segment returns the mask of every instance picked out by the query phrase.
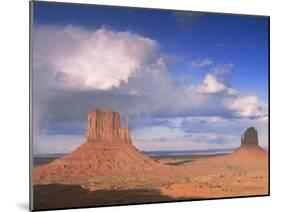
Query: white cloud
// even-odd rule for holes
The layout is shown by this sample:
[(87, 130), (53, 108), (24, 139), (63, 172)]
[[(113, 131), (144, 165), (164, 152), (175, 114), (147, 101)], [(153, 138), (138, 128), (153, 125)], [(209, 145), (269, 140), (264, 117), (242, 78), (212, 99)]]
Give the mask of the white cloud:
[[(82, 121), (89, 109), (95, 106), (119, 111), (126, 114), (169, 117), (187, 115), (226, 115), (225, 110), (229, 111), (229, 107), (225, 107), (224, 100), (225, 96), (217, 96), (212, 94), (224, 93), (228, 96), (235, 96), (238, 92), (228, 86), (215, 75), (207, 74), (204, 79), (202, 85), (178, 85), (174, 83), (164, 59), (158, 50), (159, 46), (158, 41), (129, 32), (117, 32), (102, 28), (95, 30), (90, 30), (72, 26), (59, 27), (53, 26), (36, 26), (35, 32), (34, 51), (34, 89), (35, 93), (34, 100), (38, 106), (33, 108), (36, 114), (35, 119), (40, 117), (39, 122), (51, 120), (61, 120)], [(233, 64), (225, 64), (223, 68), (232, 68)], [(211, 63), (207, 57), (205, 64)], [(42, 90), (41, 86), (47, 83), (47, 85)], [(37, 127), (42, 125), (36, 122)]]
[(119, 87), (122, 82), (127, 83), (130, 77), (135, 76), (138, 72), (142, 72), (156, 65), (165, 68), (163, 59), (155, 57), (158, 47), (157, 41), (129, 32), (115, 32), (102, 28), (95, 30), (88, 30), (78, 27), (73, 26), (59, 27), (49, 27), (38, 27), (35, 31), (35, 50), (34, 52), (37, 65), (47, 64), (52, 67), (50, 71), (51, 80), (53, 85), (65, 89), (71, 89), (90, 90), (94, 89), (103, 90), (107, 90), (115, 87)]
[(197, 90), (199, 93), (210, 94), (215, 94), (220, 93), (226, 90), (227, 89), (225, 85), (223, 83), (219, 82), (217, 78), (209, 74), (207, 74), (204, 79), (202, 85), (198, 86)]
[(207, 57), (208, 58), (198, 58), (192, 61), (191, 61), (190, 65), (197, 68), (200, 68), (214, 64), (213, 63), (213, 62), (211, 58)]
[[(221, 74), (227, 72), (218, 69), (211, 71), (205, 77), (201, 85), (186, 84), (177, 84), (168, 70), (167, 64), (158, 50), (159, 46), (158, 41), (129, 32), (117, 32), (105, 29), (89, 30), (78, 27), (69, 26), (65, 27), (45, 26), (36, 26), (34, 45), (35, 49), (34, 62), (34, 125), (39, 128), (37, 138), (36, 148), (41, 151), (52, 152), (58, 149), (62, 151), (68, 151), (85, 138), (74, 135), (52, 135), (44, 134), (44, 130), (50, 123), (57, 122), (71, 123), (77, 121), (84, 123), (88, 111), (94, 106), (118, 111), (123, 114), (129, 114), (136, 118), (154, 117), (163, 118), (194, 116), (203, 116), (211, 118), (204, 118), (209, 124), (208, 129), (212, 126), (219, 125), (223, 120), (219, 117), (231, 118), (257, 117), (264, 116), (261, 112), (266, 110), (266, 105), (260, 104), (258, 98), (250, 98), (250, 107), (245, 100), (241, 100), (241, 94), (236, 90), (229, 87), (227, 81), (221, 80)], [(179, 121), (170, 119), (171, 125), (162, 128), (153, 127), (134, 135), (137, 143), (141, 146), (140, 140), (160, 140), (161, 136), (172, 141), (164, 143), (160, 141), (155, 142), (155, 149), (166, 145), (167, 149), (194, 148), (207, 148), (212, 147), (207, 143), (198, 145), (198, 141), (206, 139), (220, 140), (221, 137), (209, 136), (202, 137), (193, 135), (189, 137), (181, 131)], [(225, 70), (234, 67), (230, 64), (225, 66)], [(211, 63), (207, 60), (200, 65)], [(242, 130), (239, 130), (237, 141)], [(147, 148), (152, 146), (147, 142)], [(192, 131), (196, 130), (189, 126)]]
[(229, 98), (224, 100), (224, 103), (225, 105), (229, 110), (235, 112), (233, 113), (239, 117), (262, 117), (267, 116), (267, 110), (264, 104), (255, 96), (251, 95), (252, 96), (240, 96), (236, 98)]
[(236, 89), (228, 87), (221, 81), (216, 77), (210, 74), (207, 74), (204, 78), (203, 83), (200, 85), (196, 87), (192, 86), (189, 86), (186, 90), (187, 92), (195, 89), (198, 93), (205, 94), (217, 94), (225, 92), (226, 94), (230, 96), (237, 95), (238, 93), (238, 91)]
[(232, 88), (228, 88), (227, 90), (227, 94), (231, 96), (231, 95), (235, 95), (239, 93), (238, 92), (236, 89)]

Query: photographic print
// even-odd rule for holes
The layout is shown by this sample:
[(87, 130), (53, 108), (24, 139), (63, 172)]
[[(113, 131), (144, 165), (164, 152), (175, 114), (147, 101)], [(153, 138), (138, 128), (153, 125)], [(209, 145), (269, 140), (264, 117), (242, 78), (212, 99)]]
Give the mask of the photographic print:
[(31, 82), (31, 91), (30, 192), (31, 210), (44, 210), (185, 201), (269, 195), (269, 17), (263, 16), (199, 12), (97, 5), (32, 1), (30, 5)]

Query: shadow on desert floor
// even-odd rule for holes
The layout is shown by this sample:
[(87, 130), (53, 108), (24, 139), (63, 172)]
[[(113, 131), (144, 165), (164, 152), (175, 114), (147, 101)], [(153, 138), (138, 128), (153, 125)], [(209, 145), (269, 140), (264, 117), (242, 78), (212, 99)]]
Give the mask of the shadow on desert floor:
[[(102, 190), (90, 191), (85, 189), (78, 185), (49, 184), (47, 185), (34, 185), (34, 210), (47, 209), (52, 209), (85, 207), (106, 206), (114, 205), (131, 204), (142, 203), (163, 202), (179, 200), (187, 200), (187, 198), (173, 198), (169, 196), (162, 195), (159, 190), (155, 189), (140, 189), (118, 190)], [(190, 199), (200, 199), (199, 197), (189, 198)]]

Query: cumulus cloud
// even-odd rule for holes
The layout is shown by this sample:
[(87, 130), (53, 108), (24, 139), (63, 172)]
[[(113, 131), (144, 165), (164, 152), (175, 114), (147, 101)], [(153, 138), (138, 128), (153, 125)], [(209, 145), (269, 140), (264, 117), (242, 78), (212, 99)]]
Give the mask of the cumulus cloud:
[(229, 86), (229, 83), (232, 70), (234, 66), (234, 65), (230, 63), (228, 64), (216, 65), (210, 69), (208, 73), (204, 77), (202, 85), (197, 86), (197, 91), (198, 93), (209, 94), (214, 94), (225, 93), (230, 96), (235, 95), (237, 95), (239, 92), (235, 89)]
[(217, 78), (209, 74), (207, 74), (204, 79), (203, 82), (203, 84), (198, 87), (197, 90), (200, 93), (213, 94), (217, 94), (222, 92), (226, 90), (226, 86), (223, 83), (219, 82)]
[[(166, 69), (164, 58), (158, 53), (158, 44), (155, 40), (126, 31), (124, 32), (117, 32), (104, 28), (100, 28), (95, 30), (91, 30), (75, 26), (49, 26), (51, 25), (40, 26), (36, 25), (34, 32), (34, 66), (33, 79), (34, 95), (33, 99), (34, 103), (34, 125), (36, 134), (42, 131), (46, 132), (45, 128), (56, 122), (62, 122), (67, 126), (71, 126), (71, 122), (79, 122), (84, 128), (84, 123), (87, 112), (93, 107), (98, 107), (116, 110), (122, 113), (133, 113), (141, 108), (139, 103), (145, 101), (146, 95), (151, 91), (146, 91), (141, 86), (137, 87), (128, 84), (131, 78), (136, 78), (136, 82), (140, 78), (145, 80), (145, 76), (149, 74), (154, 76), (153, 80), (159, 80), (159, 87), (165, 76), (161, 79), (160, 73), (155, 73)], [(146, 110), (146, 106), (144, 105), (142, 111)]]
[[(217, 117), (224, 119), (233, 118), (259, 118), (266, 114), (261, 111), (266, 111), (267, 106), (261, 103), (257, 97), (245, 98), (236, 90), (230, 87), (226, 80), (220, 78), (232, 69), (233, 65), (223, 65), (211, 70), (204, 78), (201, 85), (195, 85), (191, 83), (179, 84), (173, 80), (172, 72), (167, 65), (165, 60), (160, 51), (160, 45), (156, 40), (127, 31), (119, 32), (103, 28), (92, 30), (74, 26), (36, 26), (34, 34), (34, 66), (33, 79), (34, 123), (37, 143), (35, 150), (54, 152), (53, 146), (59, 146), (60, 151), (67, 151), (71, 150), (84, 139), (85, 123), (88, 111), (93, 107), (115, 110), (124, 115), (129, 114), (132, 119), (132, 127), (134, 139), (140, 147), (145, 144), (137, 141), (152, 140), (156, 143), (155, 150), (159, 147), (157, 140), (167, 147), (198, 148), (198, 140), (211, 140), (220, 143), (222, 135), (214, 135), (207, 131), (204, 138), (193, 134), (189, 138), (187, 132), (194, 131), (191, 126), (184, 126), (176, 117), (199, 116), (204, 117), (215, 125), (223, 121)], [(210, 65), (211, 61), (205, 60), (200, 65)], [(175, 139), (176, 143), (163, 142), (162, 136), (171, 142)], [(142, 131), (142, 122), (150, 120), (143, 124), (146, 129)], [(201, 148), (210, 146), (201, 143)], [(189, 140), (189, 145), (183, 142)]]
[(236, 89), (232, 88), (227, 88), (227, 94), (231, 96), (231, 95), (235, 95), (239, 93), (238, 92)]
[[(102, 28), (95, 30), (88, 30), (70, 25), (65, 27), (57, 27), (51, 26), (35, 28), (35, 45), (34, 56), (37, 63), (43, 63), (47, 64), (51, 67), (50, 72), (52, 85), (67, 89), (91, 90), (95, 89), (102, 90), (112, 89), (114, 87), (119, 87), (122, 82), (127, 83), (130, 77), (149, 68), (148, 65), (153, 65), (154, 57), (158, 47), (157, 41), (129, 32), (115, 32)], [(164, 65), (160, 57), (157, 65)]]
[[(266, 104), (259, 100), (258, 96), (252, 95), (246, 95), (242, 93), (239, 93), (236, 89), (229, 87), (217, 78), (217, 77), (210, 74), (207, 74), (204, 79), (202, 84), (196, 87), (189, 87), (188, 89), (189, 91), (196, 90), (199, 94), (203, 94), (212, 95), (222, 94), (222, 97), (220, 99), (222, 103), (222, 107), (221, 110), (226, 111), (229, 117), (244, 118), (246, 117), (251, 118), (267, 118), (267, 108)], [(227, 72), (221, 72), (219, 73), (225, 75)], [(216, 103), (219, 104), (219, 102)]]
[[(160, 44), (155, 40), (130, 32), (118, 32), (102, 28), (94, 30), (90, 30), (74, 26), (35, 26), (34, 55), (34, 101), (37, 106), (33, 109), (40, 119), (36, 125), (40, 126), (42, 122), (59, 121), (84, 121), (87, 113), (93, 106), (110, 109), (134, 116), (165, 116), (170, 117), (188, 115), (194, 116), (199, 115), (227, 115), (232, 111), (226, 106), (221, 96), (216, 98), (214, 94), (225, 93), (232, 96), (237, 92), (225, 84), (214, 75), (208, 73), (204, 79), (202, 85), (196, 86), (192, 85), (184, 86), (179, 85), (172, 80), (164, 59), (159, 51)], [(234, 65), (223, 65), (224, 68), (229, 68)], [(187, 87), (196, 89), (185, 89)]]
[[(230, 96), (238, 94), (238, 92), (236, 89), (228, 87), (214, 76), (210, 74), (207, 74), (204, 79), (202, 84), (198, 86), (197, 87), (196, 89), (198, 93), (207, 94), (217, 94), (225, 92), (226, 94)], [(190, 90), (194, 89), (194, 87), (190, 87), (186, 90)]]
[(260, 101), (257, 97), (252, 95), (247, 95), (249, 96), (240, 96), (236, 98), (229, 98), (225, 99), (224, 103), (227, 108), (232, 111), (239, 117), (266, 117), (267, 115), (267, 110), (264, 103)]
[(211, 58), (207, 57), (208, 58), (198, 58), (192, 61), (191, 61), (190, 65), (197, 68), (200, 68), (214, 64), (213, 63), (213, 62)]

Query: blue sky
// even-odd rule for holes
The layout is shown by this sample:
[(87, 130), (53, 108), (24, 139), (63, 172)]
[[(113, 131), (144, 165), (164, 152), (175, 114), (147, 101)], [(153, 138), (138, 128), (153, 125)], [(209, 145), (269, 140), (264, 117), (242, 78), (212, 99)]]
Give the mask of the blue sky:
[[(56, 74), (56, 79), (49, 78), (54, 84), (50, 83), (43, 87), (39, 82), (38, 93), (38, 104), (45, 105), (38, 110), (38, 136), (44, 135), (41, 146), (48, 149), (48, 140), (46, 136), (57, 135), (75, 135), (80, 135), (84, 128), (85, 111), (79, 116), (67, 115), (71, 112), (61, 112), (62, 105), (66, 102), (71, 102), (71, 97), (79, 99), (81, 108), (89, 109), (92, 103), (102, 107), (112, 106), (112, 110), (118, 110), (123, 114), (129, 114), (132, 118), (133, 135), (139, 148), (147, 150), (151, 147), (155, 150), (164, 146), (168, 149), (196, 148), (196, 140), (205, 139), (199, 134), (188, 134), (187, 123), (189, 128), (202, 128), (213, 141), (214, 148), (218, 148), (221, 140), (228, 140), (223, 148), (237, 146), (237, 142), (230, 141), (236, 139), (235, 134), (239, 137), (243, 130), (242, 126), (253, 125), (261, 129), (263, 140), (267, 140), (267, 121), (268, 75), (268, 17), (249, 16), (191, 12), (178, 12), (166, 10), (153, 10), (134, 8), (109, 7), (89, 5), (79, 5), (43, 2), (34, 2), (35, 56), (35, 66), (40, 68), (34, 80), (40, 81)], [(115, 45), (117, 57), (115, 64), (92, 63), (100, 58), (115, 58), (114, 53), (103, 50)], [(121, 60), (124, 67), (122, 76), (118, 76), (118, 66), (107, 73), (109, 65), (114, 66)], [(165, 131), (175, 135), (161, 143), (159, 135)], [(177, 106), (171, 110), (172, 103), (161, 103), (168, 95), (181, 96), (170, 98)], [(133, 46), (128, 56), (122, 45), (129, 45)], [(225, 125), (225, 120), (230, 126), (223, 132), (218, 128)], [(81, 51), (80, 55), (71, 55), (69, 50)], [(122, 107), (121, 99), (128, 102), (131, 106)], [(158, 145), (150, 145), (149, 140), (154, 140), (160, 141)], [(91, 72), (91, 66), (100, 67), (100, 71)], [(210, 142), (201, 148), (212, 148)], [(67, 106), (66, 110), (73, 110), (73, 106)], [(137, 104), (144, 106), (138, 111)], [(106, 39), (106, 43), (100, 43), (102, 39)], [(189, 102), (193, 102), (195, 106), (189, 106)], [(263, 145), (267, 147), (267, 141), (263, 141)], [(155, 102), (158, 97), (160, 106)], [(179, 141), (172, 144), (172, 139)], [(68, 56), (71, 60), (64, 61)], [(58, 57), (52, 59), (52, 54)], [(80, 76), (77, 70), (82, 70)], [(80, 81), (73, 82), (78, 77)], [(159, 82), (159, 88), (154, 87)], [(219, 126), (214, 128), (214, 122)], [(190, 143), (183, 141), (191, 139)], [(70, 32), (78, 36), (69, 35)], [(83, 46), (88, 42), (90, 46)], [(61, 103), (55, 102), (59, 98)], [(145, 111), (146, 106), (151, 109)], [(232, 138), (228, 136), (232, 131)], [(92, 81), (93, 84), (84, 84)], [(97, 46), (102, 46), (98, 51)], [(75, 71), (73, 67), (79, 67)]]

